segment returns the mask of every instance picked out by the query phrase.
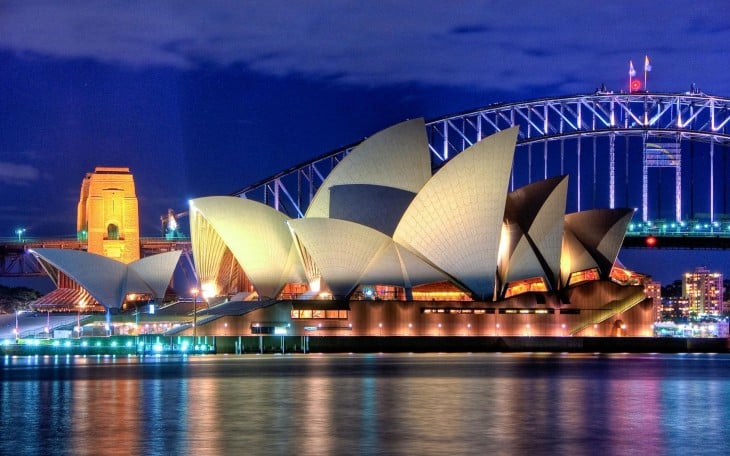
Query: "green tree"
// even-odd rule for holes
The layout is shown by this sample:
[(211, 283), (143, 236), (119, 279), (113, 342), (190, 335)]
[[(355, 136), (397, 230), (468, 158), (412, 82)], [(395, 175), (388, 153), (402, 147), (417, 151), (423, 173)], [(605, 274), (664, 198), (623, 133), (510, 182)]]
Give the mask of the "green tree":
[(0, 285), (0, 313), (12, 313), (18, 310), (24, 310), (28, 308), (28, 304), (36, 300), (42, 296), (38, 291), (25, 287), (6, 287)]

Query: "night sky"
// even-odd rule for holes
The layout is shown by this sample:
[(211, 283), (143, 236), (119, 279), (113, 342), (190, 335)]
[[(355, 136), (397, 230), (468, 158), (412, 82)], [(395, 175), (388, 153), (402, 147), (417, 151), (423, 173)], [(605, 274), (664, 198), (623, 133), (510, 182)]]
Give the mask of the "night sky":
[[(649, 91), (685, 92), (692, 82), (709, 95), (730, 96), (730, 61), (726, 47), (730, 40), (730, 18), (725, 2), (644, 1), (616, 2), (557, 1), (279, 2), (99, 2), (0, 1), (0, 238), (11, 238), (18, 227), (25, 227), (28, 237), (73, 236), (81, 179), (96, 166), (128, 166), (135, 176), (143, 237), (160, 235), (160, 217), (169, 208), (185, 211), (189, 198), (231, 193), (281, 170), (356, 141), (407, 118), (434, 118), (496, 103), (592, 92), (603, 83), (615, 92), (627, 88), (629, 58), (641, 73), (644, 55), (650, 55)], [(620, 256), (627, 266), (669, 282), (685, 270), (705, 265), (730, 275), (728, 253), (674, 252), (670, 255), (625, 250)]]

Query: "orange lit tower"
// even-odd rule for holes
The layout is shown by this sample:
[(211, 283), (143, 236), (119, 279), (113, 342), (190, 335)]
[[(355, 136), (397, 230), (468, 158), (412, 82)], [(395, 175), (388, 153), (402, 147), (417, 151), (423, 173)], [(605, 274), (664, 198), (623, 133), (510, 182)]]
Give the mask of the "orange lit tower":
[(88, 252), (116, 259), (126, 264), (140, 259), (138, 201), (136, 196), (133, 176), (127, 167), (96, 167), (94, 173), (87, 173), (82, 182), (77, 217), (77, 235), (79, 239), (88, 241)]

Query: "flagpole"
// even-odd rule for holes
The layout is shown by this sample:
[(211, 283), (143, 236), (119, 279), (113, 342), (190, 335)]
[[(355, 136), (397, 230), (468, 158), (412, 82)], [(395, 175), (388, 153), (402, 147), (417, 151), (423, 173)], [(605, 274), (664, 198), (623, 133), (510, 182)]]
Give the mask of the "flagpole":
[(631, 94), (632, 92), (632, 80), (631, 69), (633, 66), (631, 60), (629, 62), (630, 66), (629, 69), (628, 88), (628, 93)]
[(633, 82), (632, 78), (636, 76), (636, 72), (631, 59), (629, 62), (629, 93), (633, 92), (632, 82)]

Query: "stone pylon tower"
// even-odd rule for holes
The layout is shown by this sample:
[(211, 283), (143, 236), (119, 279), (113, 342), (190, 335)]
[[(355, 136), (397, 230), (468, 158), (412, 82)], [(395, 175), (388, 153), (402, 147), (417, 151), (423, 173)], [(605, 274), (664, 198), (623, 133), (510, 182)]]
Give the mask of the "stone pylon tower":
[(94, 173), (87, 173), (82, 182), (77, 217), (77, 239), (88, 241), (88, 252), (116, 259), (126, 264), (138, 260), (140, 256), (138, 201), (136, 196), (133, 176), (127, 167), (96, 167)]

